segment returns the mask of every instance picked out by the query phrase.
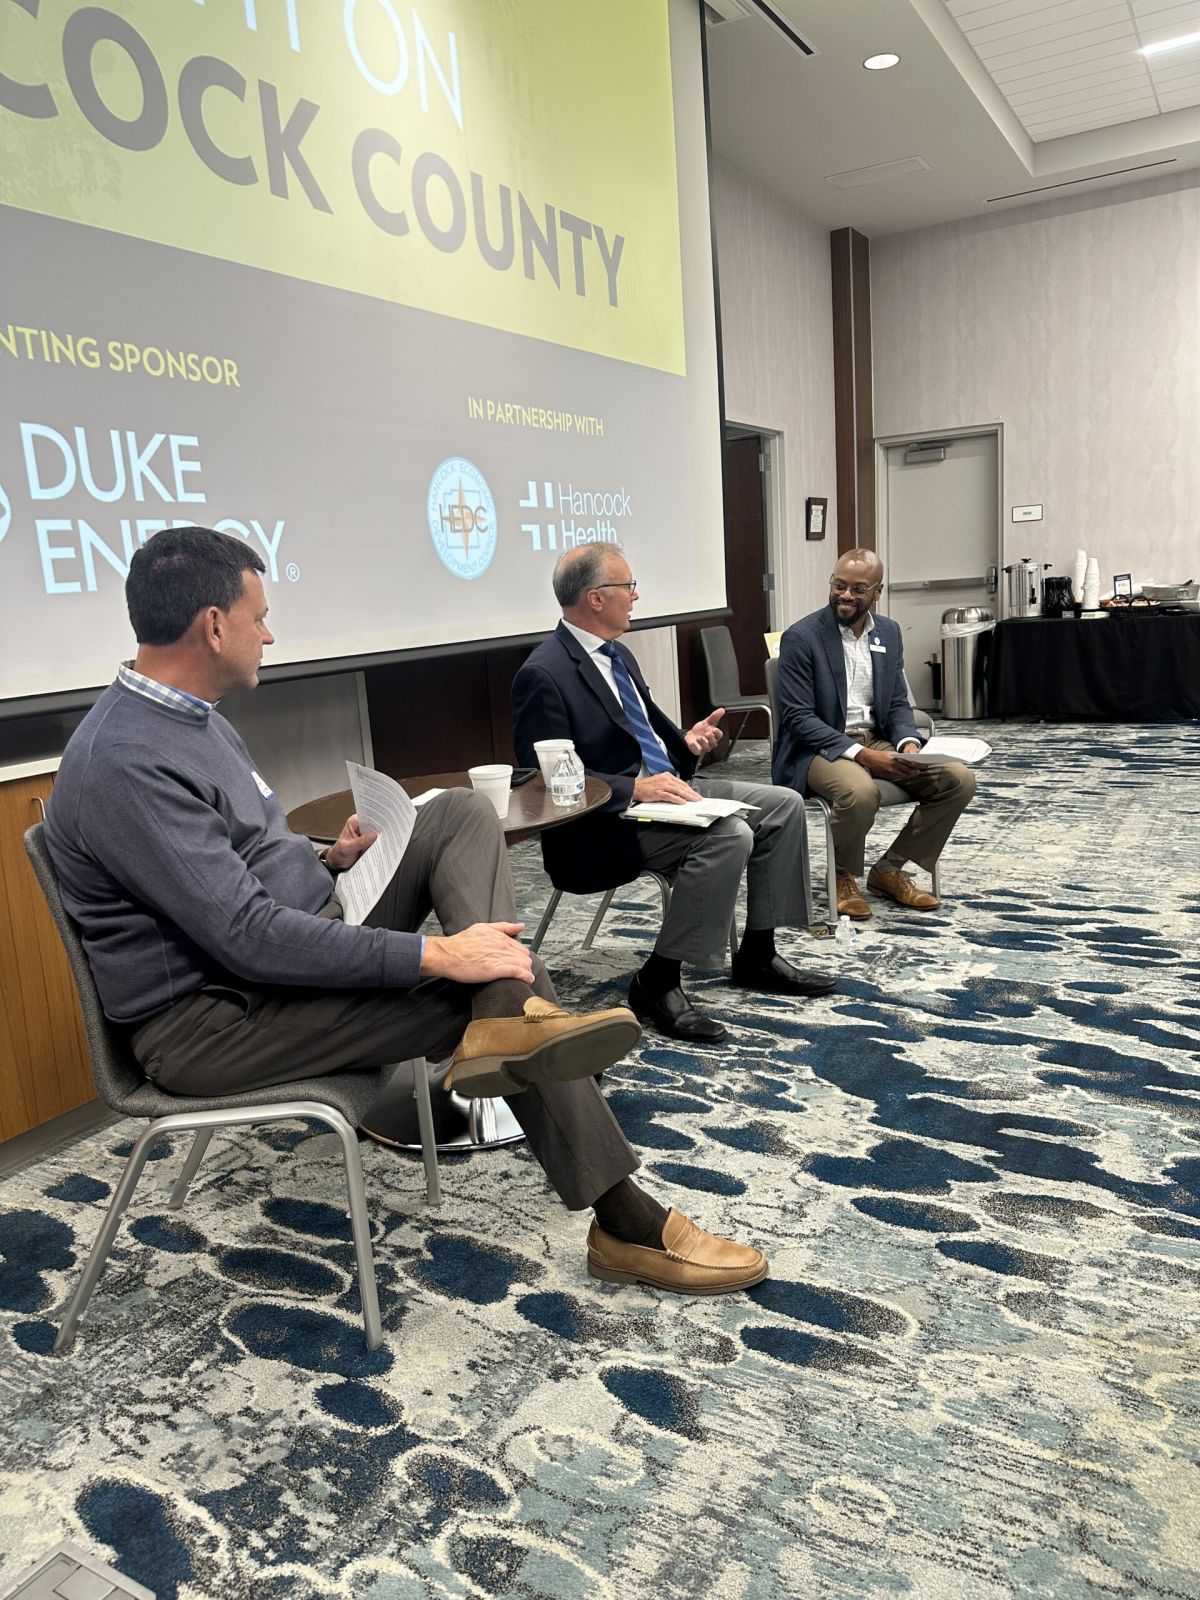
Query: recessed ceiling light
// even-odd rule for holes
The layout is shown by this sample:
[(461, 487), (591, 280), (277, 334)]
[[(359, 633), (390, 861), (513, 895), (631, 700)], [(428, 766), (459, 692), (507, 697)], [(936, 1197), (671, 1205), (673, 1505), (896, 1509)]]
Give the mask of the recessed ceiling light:
[(864, 68), (874, 71), (885, 70), (899, 64), (901, 57), (896, 53), (881, 53), (865, 58), (862, 64)]
[(1139, 53), (1145, 56), (1153, 56), (1200, 43), (1200, 32), (1193, 32), (1186, 35), (1150, 44), (1141, 48)]

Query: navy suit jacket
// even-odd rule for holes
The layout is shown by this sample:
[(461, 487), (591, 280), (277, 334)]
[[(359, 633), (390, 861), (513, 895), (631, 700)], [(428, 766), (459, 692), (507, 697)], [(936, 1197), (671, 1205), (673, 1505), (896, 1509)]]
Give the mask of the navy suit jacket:
[[(808, 768), (816, 755), (835, 761), (855, 742), (846, 736), (847, 681), (841, 632), (828, 605), (793, 624), (782, 636), (779, 655), (778, 696), (780, 723), (772, 764), (773, 782), (806, 793)], [(872, 651), (874, 722), (880, 734), (897, 747), (908, 738), (920, 743), (908, 698), (903, 668), (902, 632), (897, 624), (888, 617), (876, 616), (868, 638), (883, 648)]]
[[(554, 886), (575, 893), (588, 893), (630, 882), (642, 871), (636, 824), (622, 821), (619, 815), (631, 804), (633, 787), (642, 765), (642, 752), (619, 702), (580, 642), (560, 623), (554, 634), (540, 643), (517, 673), (513, 685), (514, 743), (519, 764), (537, 766), (534, 741), (551, 738), (570, 738), (589, 775), (604, 780), (613, 792), (605, 807), (577, 821), (552, 828), (541, 834), (544, 864)], [(681, 776), (691, 778), (697, 764), (678, 727), (655, 705), (633, 653), (618, 643), (617, 649), (642, 697), (651, 724)]]

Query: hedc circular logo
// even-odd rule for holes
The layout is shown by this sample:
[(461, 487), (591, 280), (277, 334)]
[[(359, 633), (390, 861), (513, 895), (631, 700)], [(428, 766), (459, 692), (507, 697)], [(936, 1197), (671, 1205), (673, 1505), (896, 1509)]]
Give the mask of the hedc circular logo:
[(449, 571), (459, 578), (470, 580), (480, 577), (492, 562), (497, 542), (497, 531), (495, 503), (487, 481), (475, 465), (464, 458), (454, 456), (443, 461), (435, 471), (430, 483), (427, 500), (428, 525), (437, 554)]

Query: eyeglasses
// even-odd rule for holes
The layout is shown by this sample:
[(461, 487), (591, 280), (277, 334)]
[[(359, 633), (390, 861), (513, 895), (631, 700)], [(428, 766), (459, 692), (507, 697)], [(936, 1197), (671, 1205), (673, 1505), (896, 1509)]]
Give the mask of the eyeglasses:
[(593, 586), (594, 589), (598, 590), (607, 588), (622, 589), (627, 591), (632, 596), (637, 587), (636, 580), (632, 579), (624, 583), (606, 583)]
[(837, 594), (847, 593), (855, 599), (861, 599), (881, 587), (882, 580), (872, 584), (854, 583), (852, 584), (831, 575), (829, 582), (829, 586), (832, 593)]

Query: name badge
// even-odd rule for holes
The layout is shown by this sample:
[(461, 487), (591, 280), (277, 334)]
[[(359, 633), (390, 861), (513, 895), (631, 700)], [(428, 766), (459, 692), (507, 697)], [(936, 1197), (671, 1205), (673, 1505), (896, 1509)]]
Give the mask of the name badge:
[(886, 654), (886, 646), (883, 645), (877, 637), (869, 643), (869, 650), (874, 653), (881, 653)]
[(260, 793), (265, 798), (271, 798), (273, 795), (273, 791), (257, 771), (252, 769), (252, 778)]

